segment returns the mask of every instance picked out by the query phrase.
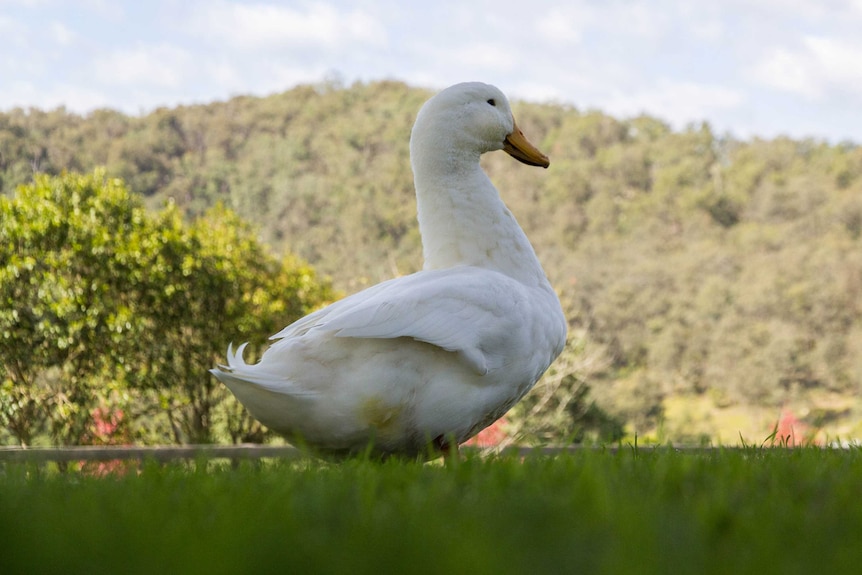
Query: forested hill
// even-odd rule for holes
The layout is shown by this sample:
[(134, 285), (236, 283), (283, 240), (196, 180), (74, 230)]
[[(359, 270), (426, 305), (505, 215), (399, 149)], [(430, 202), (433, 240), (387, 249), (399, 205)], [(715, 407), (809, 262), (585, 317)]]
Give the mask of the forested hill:
[[(532, 241), (553, 283), (561, 291), (574, 332), (584, 334), (597, 358), (589, 369), (594, 389), (612, 390), (621, 417), (659, 419), (670, 395), (708, 396), (715, 405), (753, 403), (774, 407), (805, 398), (833, 404), (832, 412), (860, 420), (862, 383), (862, 147), (785, 139), (740, 141), (716, 136), (706, 124), (676, 131), (650, 116), (624, 120), (568, 107), (515, 102), (514, 111), (520, 127), (552, 160), (548, 171), (525, 166), (500, 153), (485, 156), (484, 165)], [(5, 194), (37, 172), (88, 171), (101, 164), (156, 206), (171, 198), (193, 216), (220, 200), (260, 227), (261, 237), (277, 251), (295, 251), (347, 292), (398, 274), (413, 272), (422, 264), (407, 146), (413, 118), (430, 93), (395, 82), (342, 86), (305, 86), (265, 98), (237, 97), (226, 102), (159, 110), (139, 118), (104, 109), (83, 117), (62, 111), (17, 110), (0, 115), (0, 176)]]

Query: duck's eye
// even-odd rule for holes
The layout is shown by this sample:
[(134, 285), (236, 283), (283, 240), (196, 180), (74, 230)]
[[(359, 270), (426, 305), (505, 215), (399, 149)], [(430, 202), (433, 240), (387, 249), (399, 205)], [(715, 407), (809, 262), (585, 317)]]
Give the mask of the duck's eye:
[(492, 99), (488, 99), (487, 102), (489, 104), (492, 106), (496, 106), (496, 104), (495, 99), (491, 98)]

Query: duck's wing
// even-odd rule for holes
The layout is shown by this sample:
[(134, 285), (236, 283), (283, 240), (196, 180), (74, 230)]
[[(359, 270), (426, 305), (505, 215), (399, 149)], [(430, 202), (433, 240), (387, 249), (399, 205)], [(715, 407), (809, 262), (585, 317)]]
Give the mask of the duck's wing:
[(521, 326), (529, 299), (523, 286), (505, 275), (485, 269), (464, 266), (449, 269), (424, 271), (383, 283), (344, 299), (297, 322), (273, 337), (277, 339), (315, 330), (330, 331), (337, 337), (385, 339), (389, 338), (410, 337), (458, 354), (478, 375), (502, 367), (506, 354)]
[(336, 317), (360, 305), (366, 300), (372, 297), (377, 293), (388, 288), (390, 284), (404, 280), (412, 275), (386, 281), (341, 299), (297, 320), (269, 338), (271, 340), (280, 340), (303, 335), (312, 329), (319, 328), (325, 325), (330, 318)]

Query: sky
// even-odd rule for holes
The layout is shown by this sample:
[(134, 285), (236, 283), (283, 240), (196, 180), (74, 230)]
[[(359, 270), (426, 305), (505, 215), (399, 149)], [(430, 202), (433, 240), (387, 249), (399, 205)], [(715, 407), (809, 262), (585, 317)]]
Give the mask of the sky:
[(305, 83), (401, 80), (418, 87), (438, 89), (460, 81), (477, 80), (496, 84), (513, 99), (571, 105), (581, 110), (597, 109), (624, 119), (647, 112), (680, 129), (693, 122), (708, 121), (715, 133), (740, 138), (786, 136), (862, 144), (862, 0), (721, 0), (716, 2), (673, 0), (438, 0), (434, 2), (310, 0), (285, 1), (193, 0), (0, 0), (0, 111), (17, 107), (49, 109), (61, 106), (82, 114), (104, 106), (132, 114), (144, 114), (158, 107), (210, 102), (241, 94), (268, 95)]

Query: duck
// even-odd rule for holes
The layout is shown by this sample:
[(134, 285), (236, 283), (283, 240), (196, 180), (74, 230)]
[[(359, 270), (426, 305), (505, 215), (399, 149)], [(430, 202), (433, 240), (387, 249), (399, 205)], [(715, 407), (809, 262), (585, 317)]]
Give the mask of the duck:
[(560, 303), (526, 235), (479, 163), (481, 154), (502, 150), (526, 165), (548, 168), (550, 160), (527, 139), (516, 123), (508, 99), (497, 87), (477, 81), (450, 86), (427, 99), (416, 116), (409, 143), (424, 263), (420, 271), (383, 282), (339, 300), (292, 323), (274, 335), (257, 363), (247, 364), (242, 357), (246, 344), (228, 347), (227, 363), (211, 370), (256, 419), (291, 442), (327, 456), (366, 454), (383, 457), (399, 456), (428, 460), (458, 452), (456, 447), (493, 423), (515, 405), (532, 387), (562, 351), (566, 341), (567, 323)]

